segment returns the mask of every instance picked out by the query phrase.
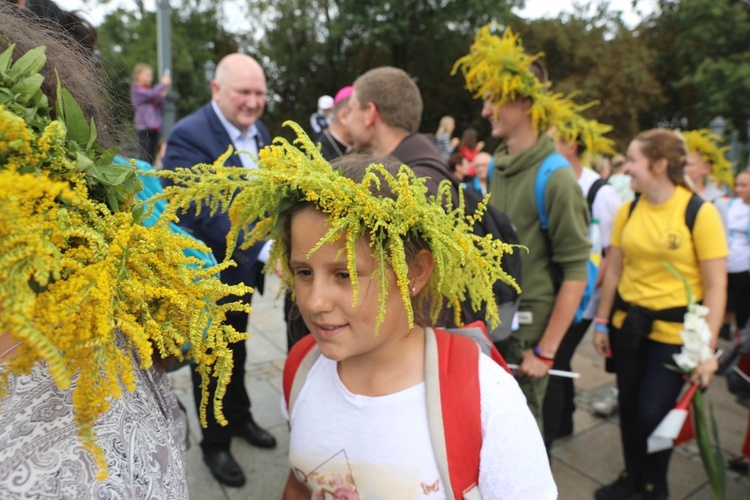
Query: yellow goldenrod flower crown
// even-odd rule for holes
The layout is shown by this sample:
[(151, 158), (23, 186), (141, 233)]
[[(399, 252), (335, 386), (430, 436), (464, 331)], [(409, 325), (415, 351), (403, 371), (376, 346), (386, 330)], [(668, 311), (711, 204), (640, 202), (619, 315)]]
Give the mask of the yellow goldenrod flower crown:
[(719, 143), (723, 142), (723, 138), (707, 129), (700, 129), (691, 131), (681, 132), (685, 141), (688, 153), (697, 152), (701, 155), (702, 159), (710, 163), (714, 180), (731, 188), (734, 184), (734, 174), (731, 163), (726, 157), (726, 153), (730, 146), (719, 147)]
[(586, 163), (600, 155), (615, 155), (614, 140), (604, 136), (611, 131), (612, 127), (592, 119), (587, 119), (581, 113), (596, 102), (576, 107), (560, 114), (558, 121), (554, 124), (556, 137), (566, 144), (577, 143), (583, 146), (585, 150), (582, 156), (582, 161)]
[[(286, 266), (289, 253), (282, 237), (282, 223), (290, 208), (301, 202), (310, 202), (328, 217), (329, 231), (310, 252), (315, 251), (325, 243), (344, 238), (348, 257), (348, 268), (354, 288), (354, 305), (358, 299), (358, 280), (355, 262), (357, 241), (362, 237), (367, 238), (378, 265), (375, 275), (381, 284), (376, 332), (385, 315), (385, 295), (387, 288), (387, 265), (394, 270), (398, 287), (412, 326), (414, 319), (409, 290), (408, 265), (404, 244), (411, 238), (418, 238), (427, 244), (434, 257), (435, 269), (428, 283), (426, 297), (430, 297), (430, 303), (417, 305), (428, 307), (434, 322), (446, 303), (454, 308), (456, 322), (460, 324), (460, 303), (468, 297), (476, 311), (485, 303), (494, 304), (493, 284), (499, 279), (518, 289), (513, 279), (502, 270), (501, 260), (504, 253), (514, 251), (511, 246), (489, 236), (482, 238), (472, 233), (473, 218), (464, 215), (463, 198), (456, 209), (446, 209), (440, 201), (447, 199), (450, 207), (450, 183), (440, 185), (439, 195), (428, 199), (426, 185), (407, 167), (403, 165), (395, 176), (379, 164), (369, 165), (362, 181), (356, 182), (333, 169), (298, 124), (288, 121), (284, 125), (292, 128), (298, 136), (293, 143), (278, 137), (259, 153), (258, 169), (251, 170), (222, 166), (232, 148), (213, 164), (157, 173), (175, 182), (158, 197), (168, 199), (170, 211), (189, 208), (192, 204), (206, 203), (212, 212), (227, 210), (233, 227), (227, 238), (227, 255), (231, 254), (239, 235), (244, 234), (243, 248), (269, 238), (275, 240), (268, 266), (274, 266), (277, 258), (285, 265), (285, 280), (291, 285), (294, 277)], [(384, 184), (395, 195), (391, 197), (372, 194)], [(489, 306), (487, 314), (493, 324), (498, 321), (496, 308)], [(486, 205), (486, 199), (475, 216), (480, 217)]]
[(474, 93), (474, 97), (484, 99), (492, 103), (495, 110), (518, 98), (531, 98), (531, 106), (529, 112), (535, 132), (545, 132), (555, 125), (566, 140), (580, 140), (592, 154), (614, 152), (611, 140), (603, 137), (612, 128), (594, 121), (583, 118), (579, 113), (597, 103), (593, 102), (582, 106), (575, 103), (570, 96), (552, 92), (550, 83), (540, 81), (532, 70), (532, 64), (544, 54), (529, 55), (525, 53), (522, 41), (512, 30), (491, 22), (477, 32), (469, 53), (456, 61), (451, 74), (455, 74), (460, 69), (465, 78), (467, 89)]
[(232, 367), (232, 353), (227, 344), (247, 337), (222, 323), (227, 310), (250, 310), (249, 306), (236, 302), (216, 306), (216, 301), (231, 294), (242, 295), (251, 290), (247, 287), (223, 285), (215, 275), (231, 263), (205, 269), (199, 259), (185, 255), (185, 249), (209, 250), (198, 241), (172, 232), (165, 222), (148, 228), (139, 223), (141, 209), (136, 209), (132, 198), (139, 186), (133, 166), (110, 166), (114, 153), (96, 149), (94, 123), (89, 124), (70, 94), (58, 87), (58, 120), (52, 120), (46, 98), (40, 89), (43, 79), (38, 72), (46, 62), (43, 46), (33, 49), (12, 63), (12, 45), (0, 55), (0, 203), (0, 330), (23, 342), (16, 357), (8, 361), (0, 372), (0, 405), (7, 389), (9, 376), (28, 374), (37, 363), (46, 363), (58, 389), (72, 388), (73, 411), (82, 443), (92, 454), (103, 478), (107, 471), (103, 452), (97, 445), (93, 427), (98, 417), (109, 409), (111, 400), (135, 388), (134, 367), (150, 368), (153, 356), (195, 359), (204, 384), (200, 418), (205, 421), (209, 377), (217, 377), (220, 385), (214, 397), (216, 420), (224, 422), (220, 404)]

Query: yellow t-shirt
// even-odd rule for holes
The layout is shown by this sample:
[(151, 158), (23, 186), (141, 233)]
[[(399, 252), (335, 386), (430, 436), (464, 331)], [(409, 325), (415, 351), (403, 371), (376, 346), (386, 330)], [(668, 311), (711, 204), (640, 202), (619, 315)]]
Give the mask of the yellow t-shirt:
[[(672, 276), (664, 265), (665, 261), (670, 264), (689, 282), (696, 301), (702, 301), (704, 292), (699, 261), (724, 258), (729, 254), (719, 213), (713, 204), (704, 201), (697, 214), (692, 234), (685, 223), (685, 212), (692, 193), (687, 188), (677, 187), (673, 196), (662, 205), (652, 206), (644, 198), (639, 201), (629, 218), (630, 203), (623, 204), (615, 219), (611, 240), (612, 245), (621, 249), (624, 257), (622, 274), (618, 287), (619, 294), (626, 302), (654, 310), (661, 310), (687, 305), (687, 294), (683, 282)], [(649, 339), (667, 344), (682, 345), (680, 334), (682, 323), (655, 321)], [(620, 329), (626, 315), (623, 311), (616, 311), (613, 317), (613, 326)]]

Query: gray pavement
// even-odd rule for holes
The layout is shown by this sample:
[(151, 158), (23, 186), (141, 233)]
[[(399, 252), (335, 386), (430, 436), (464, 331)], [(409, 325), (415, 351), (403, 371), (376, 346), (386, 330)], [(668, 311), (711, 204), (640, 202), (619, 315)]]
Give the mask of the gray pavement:
[[(283, 298), (278, 296), (279, 282), (276, 277), (267, 277), (265, 296), (255, 296), (253, 300), (254, 311), (250, 317), (246, 382), (253, 404), (253, 413), (257, 422), (274, 434), (278, 442), (276, 450), (262, 450), (251, 446), (239, 438), (232, 442), (232, 452), (244, 470), (249, 482), (242, 488), (228, 488), (217, 483), (203, 463), (199, 446), (200, 430), (192, 397), (190, 377), (186, 367), (170, 375), (175, 392), (188, 410), (191, 446), (187, 456), (189, 491), (192, 499), (266, 500), (280, 498), (288, 473), (287, 455), (289, 435), (287, 425), (280, 411), (281, 391), (281, 377), (286, 351), (285, 325), (283, 319)], [(602, 359), (594, 352), (589, 335), (582, 342), (573, 360), (573, 368), (582, 375), (576, 382), (577, 410), (574, 417), (575, 431), (572, 436), (557, 441), (553, 448), (552, 470), (562, 499), (591, 499), (596, 488), (614, 480), (623, 467), (617, 418), (600, 419), (592, 414), (591, 403), (601, 397), (614, 382), (614, 377), (604, 372)], [(704, 500), (712, 497), (696, 446), (692, 441), (674, 451), (670, 469), (669, 482), (673, 499)], [(728, 391), (722, 378), (715, 381), (706, 397), (712, 402), (719, 425), (721, 443), (726, 459), (739, 453), (747, 424), (748, 410), (738, 405)], [(727, 471), (727, 499), (732, 500), (750, 499), (750, 478)]]

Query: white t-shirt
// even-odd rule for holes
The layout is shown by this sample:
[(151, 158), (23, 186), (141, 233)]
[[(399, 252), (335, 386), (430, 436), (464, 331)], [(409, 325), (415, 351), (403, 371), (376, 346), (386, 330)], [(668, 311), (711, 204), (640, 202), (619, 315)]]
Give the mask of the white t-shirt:
[(728, 204), (726, 220), (727, 224), (728, 242), (729, 251), (727, 259), (727, 272), (732, 273), (740, 273), (750, 270), (750, 240), (748, 237), (748, 229), (750, 226), (750, 206), (743, 203), (741, 199), (734, 199)]
[[(312, 498), (351, 498), (374, 499), (388, 498), (433, 500), (446, 498), (430, 439), (424, 382), (397, 393), (379, 397), (363, 396), (351, 393), (339, 379), (335, 363), (321, 355), (313, 365), (294, 405), (290, 421), (290, 463), (298, 479), (313, 490)], [(557, 492), (541, 436), (524, 398), (515, 380), (487, 356), (481, 355), (479, 365), (483, 446), (480, 455), (479, 489), (483, 498), (557, 498)], [(284, 401), (281, 408), (286, 413)]]
[[(620, 196), (611, 185), (606, 184), (601, 186), (597, 192), (592, 205), (592, 218), (599, 220), (600, 235), (602, 247), (606, 249), (610, 244), (610, 239), (613, 227), (614, 220), (621, 204)], [(584, 197), (588, 196), (589, 191), (596, 180), (601, 176), (589, 168), (583, 168), (582, 172), (578, 180), (579, 185), (583, 191)], [(588, 319), (594, 318), (598, 309), (601, 293), (601, 289), (597, 288), (582, 317)]]

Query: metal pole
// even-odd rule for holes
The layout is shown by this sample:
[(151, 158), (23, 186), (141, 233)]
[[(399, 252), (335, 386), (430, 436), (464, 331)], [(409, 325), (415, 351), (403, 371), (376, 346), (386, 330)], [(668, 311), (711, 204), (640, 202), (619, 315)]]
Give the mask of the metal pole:
[[(167, 69), (172, 74), (171, 33), (171, 9), (169, 4), (169, 0), (158, 0), (157, 19), (157, 49), (159, 72), (161, 76)], [(167, 138), (175, 122), (175, 106), (176, 96), (172, 86), (167, 96), (165, 113), (162, 128), (162, 136)]]

